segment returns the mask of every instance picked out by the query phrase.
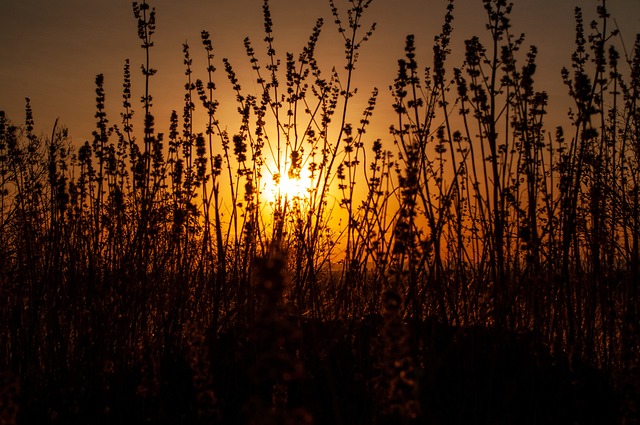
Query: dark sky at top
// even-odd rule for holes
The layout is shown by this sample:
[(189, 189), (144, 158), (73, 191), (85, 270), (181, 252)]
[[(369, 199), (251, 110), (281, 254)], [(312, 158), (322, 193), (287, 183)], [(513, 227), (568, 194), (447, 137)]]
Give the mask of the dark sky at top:
[[(94, 78), (99, 72), (105, 75), (111, 122), (119, 121), (123, 62), (129, 57), (135, 74), (134, 91), (139, 98), (142, 89), (139, 69), (144, 57), (136, 35), (136, 25), (129, 0), (0, 0), (0, 110), (5, 110), (14, 122), (23, 121), (24, 97), (30, 97), (38, 126), (43, 132), (49, 130), (56, 118), (69, 127), (75, 141), (89, 140), (94, 121)], [(258, 52), (262, 55), (262, 0), (149, 0), (157, 11), (157, 29), (151, 64), (159, 70), (152, 87), (155, 98), (155, 112), (160, 128), (166, 124), (171, 109), (180, 109), (183, 96), (184, 75), (182, 61), (182, 44), (187, 40), (191, 46), (195, 78), (205, 78), (204, 57), (199, 34), (202, 29), (211, 32), (218, 70), (216, 76), (221, 103), (228, 105), (228, 110), (235, 110), (221, 60), (225, 56), (233, 62), (247, 92), (255, 88), (242, 44), (245, 36), (250, 36)], [(378, 28), (372, 40), (362, 50), (356, 76), (360, 99), (363, 105), (374, 86), (384, 94), (393, 81), (397, 59), (403, 56), (404, 37), (409, 33), (416, 34), (420, 66), (431, 65), (432, 42), (441, 27), (446, 5), (445, 0), (374, 0), (365, 19), (366, 23), (377, 22)], [(582, 6), (587, 22), (595, 17), (596, 0), (514, 0), (513, 32), (527, 34), (526, 45), (534, 44), (540, 47), (538, 89), (548, 91), (556, 106), (566, 102), (566, 89), (561, 85), (560, 72), (561, 66), (569, 66), (574, 37), (574, 6)], [(271, 0), (277, 49), (284, 59), (284, 51), (299, 52), (305, 43), (317, 16), (326, 18), (319, 51), (322, 66), (328, 71), (333, 66), (340, 66), (343, 49), (331, 18), (328, 0)], [(457, 0), (454, 24), (453, 54), (449, 66), (460, 66), (465, 39), (474, 34), (483, 35), (486, 18), (480, 0)], [(640, 31), (640, 0), (608, 0), (607, 6), (622, 32), (627, 49), (631, 51), (635, 34)], [(383, 96), (377, 117), (388, 127), (388, 102)], [(338, 5), (346, 9), (346, 0), (335, 0)]]

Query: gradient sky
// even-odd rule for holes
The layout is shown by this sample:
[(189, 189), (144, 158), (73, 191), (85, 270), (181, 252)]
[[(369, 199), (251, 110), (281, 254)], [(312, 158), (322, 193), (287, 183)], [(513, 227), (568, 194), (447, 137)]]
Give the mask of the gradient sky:
[[(74, 140), (80, 142), (91, 138), (95, 109), (95, 74), (105, 74), (110, 122), (119, 122), (123, 62), (129, 57), (136, 77), (133, 88), (137, 99), (141, 94), (139, 71), (143, 56), (136, 33), (136, 24), (129, 0), (0, 0), (0, 110), (4, 110), (15, 123), (23, 121), (25, 96), (31, 98), (37, 126), (42, 131), (49, 132), (56, 118), (69, 127)], [(199, 33), (203, 29), (211, 32), (218, 69), (216, 79), (222, 97), (228, 85), (221, 61), (224, 56), (230, 58), (240, 74), (244, 88), (250, 91), (254, 80), (247, 75), (248, 65), (242, 43), (245, 36), (251, 37), (257, 50), (262, 53), (262, 0), (149, 0), (157, 10), (157, 29), (151, 65), (159, 71), (152, 88), (155, 99), (155, 113), (159, 131), (166, 131), (170, 109), (180, 109), (183, 96), (184, 75), (182, 61), (182, 44), (187, 40), (191, 46), (195, 78), (206, 78)], [(405, 35), (412, 33), (416, 35), (420, 66), (430, 66), (433, 36), (439, 32), (446, 7), (446, 0), (374, 0), (366, 18), (367, 22), (377, 22), (378, 29), (370, 43), (363, 48), (357, 74), (362, 104), (375, 85), (385, 94), (394, 77), (397, 59), (402, 57)], [(574, 38), (573, 8), (582, 6), (587, 21), (595, 16), (596, 0), (514, 0), (513, 30), (527, 34), (526, 43), (539, 46), (538, 90), (548, 90), (557, 114), (565, 114), (566, 90), (561, 84), (560, 68), (569, 64)], [(320, 62), (328, 72), (333, 60), (338, 67), (343, 49), (337, 36), (327, 0), (271, 0), (277, 51), (284, 57), (284, 51), (300, 52), (317, 17), (327, 18), (320, 42), (322, 58), (330, 64)], [(486, 21), (481, 0), (457, 0), (455, 13), (452, 66), (460, 66), (464, 39), (474, 34), (482, 35)], [(627, 48), (632, 49), (635, 33), (640, 32), (640, 0), (608, 0), (607, 6), (622, 32)], [(376, 117), (385, 129), (392, 120), (385, 111), (389, 109), (387, 98), (383, 96)], [(235, 110), (233, 99), (220, 99), (221, 103)], [(346, 0), (335, 0), (344, 9)]]

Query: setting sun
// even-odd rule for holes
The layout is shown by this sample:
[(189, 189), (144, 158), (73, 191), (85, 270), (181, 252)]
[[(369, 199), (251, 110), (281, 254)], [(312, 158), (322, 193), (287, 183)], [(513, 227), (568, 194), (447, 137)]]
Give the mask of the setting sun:
[(310, 179), (303, 177), (290, 177), (288, 174), (280, 175), (276, 173), (271, 177), (267, 177), (264, 186), (262, 193), (264, 200), (269, 203), (272, 203), (279, 199), (286, 201), (301, 200), (307, 197), (311, 187), (311, 183)]

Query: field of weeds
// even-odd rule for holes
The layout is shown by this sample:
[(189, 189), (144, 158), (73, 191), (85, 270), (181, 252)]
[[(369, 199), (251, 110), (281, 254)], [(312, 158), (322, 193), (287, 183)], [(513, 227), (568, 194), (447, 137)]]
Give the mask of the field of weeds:
[[(640, 171), (640, 36), (631, 50), (622, 49), (603, 0), (597, 8), (598, 20), (585, 26), (580, 8), (575, 11), (575, 50), (567, 53), (568, 66), (559, 75), (573, 101), (564, 127), (546, 128), (547, 94), (536, 89), (537, 50), (511, 29), (511, 5), (504, 0), (483, 0), (487, 34), (465, 40), (464, 63), (449, 65), (455, 1), (448, 1), (441, 31), (432, 44), (433, 60), (427, 69), (417, 63), (415, 38), (408, 35), (395, 80), (389, 82), (395, 117), (376, 117), (377, 88), (358, 111), (355, 82), (359, 52), (375, 34), (375, 25), (366, 18), (371, 0), (328, 1), (334, 23), (318, 19), (302, 52), (279, 54), (268, 0), (263, 1), (264, 38), (259, 44), (245, 39), (246, 55), (256, 78), (241, 82), (230, 60), (215, 57), (214, 40), (203, 30), (198, 54), (206, 58), (207, 68), (194, 70), (190, 46), (184, 44), (184, 102), (171, 116), (165, 131), (158, 130), (149, 83), (157, 72), (151, 63), (157, 11), (145, 1), (132, 3), (143, 54), (143, 87), (133, 87), (130, 61), (125, 62), (120, 116), (107, 116), (103, 75), (97, 75), (94, 139), (77, 146), (58, 123), (46, 134), (38, 134), (29, 100), (24, 123), (17, 124), (0, 112), (0, 348), (0, 423), (414, 424), (590, 424), (637, 423), (639, 395)], [(337, 31), (342, 38), (342, 63), (327, 67), (315, 55), (324, 31)], [(236, 98), (217, 98), (218, 85), (230, 84)], [(237, 122), (221, 122), (222, 111), (237, 110)], [(380, 135), (369, 129), (381, 119), (390, 131)]]

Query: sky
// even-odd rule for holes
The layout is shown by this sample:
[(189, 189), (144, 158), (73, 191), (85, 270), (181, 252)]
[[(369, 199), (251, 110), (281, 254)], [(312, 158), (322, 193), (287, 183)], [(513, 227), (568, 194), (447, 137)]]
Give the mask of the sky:
[[(144, 57), (137, 35), (136, 23), (128, 0), (0, 0), (0, 106), (16, 124), (24, 120), (24, 97), (30, 97), (38, 130), (48, 133), (57, 117), (68, 128), (75, 142), (90, 140), (95, 120), (95, 75), (101, 73), (105, 76), (109, 117), (112, 122), (119, 122), (123, 63), (130, 58), (134, 79), (134, 94), (142, 95), (140, 69)], [(152, 83), (155, 113), (159, 129), (167, 125), (171, 109), (181, 109), (185, 71), (182, 64), (182, 43), (191, 44), (195, 78), (206, 78), (204, 61), (205, 55), (200, 43), (200, 30), (208, 30), (211, 35), (218, 70), (215, 77), (223, 105), (236, 109), (228, 94), (228, 86), (221, 59), (228, 57), (237, 69), (244, 87), (250, 90), (255, 86), (243, 48), (243, 39), (249, 35), (259, 53), (262, 48), (262, 0), (148, 0), (157, 10), (157, 26), (151, 58), (153, 67), (159, 70)], [(441, 28), (446, 5), (446, 0), (374, 0), (364, 20), (368, 24), (376, 21), (377, 29), (371, 41), (363, 47), (356, 71), (361, 103), (365, 104), (371, 90), (377, 86), (381, 91), (381, 105), (374, 116), (386, 129), (393, 119), (387, 114), (390, 106), (385, 97), (395, 75), (397, 60), (402, 56), (406, 34), (415, 34), (420, 66), (431, 65), (432, 41)], [(537, 89), (547, 91), (555, 107), (554, 114), (565, 114), (567, 98), (560, 76), (561, 66), (569, 66), (574, 38), (574, 6), (583, 7), (586, 21), (595, 17), (597, 0), (514, 0), (513, 29), (516, 33), (525, 32), (527, 45), (534, 44), (539, 48)], [(327, 0), (270, 0), (278, 54), (288, 51), (300, 53), (317, 17), (325, 17), (325, 28), (320, 40), (322, 59), (339, 67), (343, 48), (337, 35)], [(480, 0), (457, 0), (456, 4), (451, 66), (460, 66), (465, 40), (473, 34), (483, 35), (486, 19)], [(608, 0), (607, 6), (622, 33), (627, 49), (631, 49), (635, 35), (640, 31), (640, 0)], [(346, 0), (335, 0), (338, 6), (346, 9)]]

